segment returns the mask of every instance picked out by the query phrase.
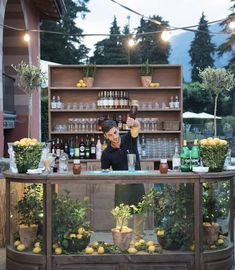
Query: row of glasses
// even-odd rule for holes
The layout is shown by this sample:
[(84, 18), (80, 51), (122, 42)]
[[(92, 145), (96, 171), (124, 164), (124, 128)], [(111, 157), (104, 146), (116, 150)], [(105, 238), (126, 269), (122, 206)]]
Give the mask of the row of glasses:
[(159, 102), (156, 101), (152, 102), (139, 102), (139, 109), (144, 110), (152, 110), (157, 109), (155, 110), (162, 109), (168, 109), (170, 108), (169, 103), (170, 102), (165, 101)]
[(95, 110), (96, 108), (96, 103), (94, 102), (91, 103), (87, 102), (67, 102), (69, 103), (65, 103), (65, 109), (70, 110)]
[(162, 130), (162, 121), (161, 121), (157, 118), (139, 118), (138, 120), (140, 123), (140, 127), (141, 131), (153, 131)]
[(69, 118), (68, 121), (68, 131), (74, 132), (73, 131), (89, 132), (93, 132), (97, 130), (97, 125), (98, 119), (96, 118)]
[(173, 139), (169, 138), (147, 138), (146, 141), (146, 157), (144, 158), (160, 158), (158, 159), (165, 158), (172, 158), (173, 154), (174, 155), (176, 145), (179, 149), (179, 141), (177, 138)]

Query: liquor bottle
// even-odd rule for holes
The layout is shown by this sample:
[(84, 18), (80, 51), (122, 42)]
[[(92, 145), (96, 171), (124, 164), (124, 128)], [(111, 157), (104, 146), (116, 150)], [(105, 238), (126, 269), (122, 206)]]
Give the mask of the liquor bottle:
[(60, 141), (60, 152), (63, 151), (64, 151), (64, 143), (62, 138)]
[(185, 139), (183, 142), (183, 147), (182, 147), (180, 156), (181, 160), (181, 165), (180, 167), (182, 172), (189, 172), (191, 168), (190, 162), (191, 163), (190, 151), (187, 145), (187, 141)]
[(56, 97), (54, 95), (51, 102), (51, 109), (56, 109), (57, 107), (56, 101)]
[(122, 115), (118, 115), (118, 125), (117, 125), (120, 131), (122, 130), (122, 124), (123, 126), (122, 121)]
[(100, 103), (99, 101), (100, 107), (99, 108), (103, 109), (103, 91), (101, 91), (100, 96)]
[(146, 148), (145, 137), (143, 133), (141, 140), (141, 158), (144, 158), (142, 159), (146, 158)]
[(58, 138), (57, 137), (55, 145), (56, 151), (56, 156), (59, 157), (60, 155), (60, 149), (61, 151), (60, 146), (60, 139)]
[(101, 142), (99, 136), (98, 137), (96, 147), (96, 159), (100, 160), (101, 159), (102, 151), (102, 147)]
[(94, 137), (91, 138), (90, 151), (90, 158), (92, 159), (96, 159), (96, 146)]
[(97, 103), (97, 107), (99, 110), (100, 106), (100, 101), (101, 97), (100, 99), (101, 95), (101, 92), (98, 93)]
[(80, 155), (79, 150), (79, 143), (78, 136), (75, 137), (74, 153), (74, 157), (75, 159), (79, 159)]
[(74, 159), (75, 155), (75, 147), (73, 137), (71, 137), (69, 147), (69, 157), (70, 159)]
[(107, 143), (105, 139), (104, 140), (101, 148), (102, 152), (107, 148)]
[(69, 145), (67, 141), (64, 143), (64, 151), (69, 157)]
[(172, 159), (172, 167), (173, 171), (180, 171), (181, 160), (180, 157), (178, 150), (178, 146), (176, 145), (175, 147), (175, 151), (173, 156)]
[(119, 91), (115, 91), (114, 96), (114, 108), (117, 109), (119, 105), (118, 92)]
[(52, 142), (51, 153), (54, 155), (56, 155), (56, 147), (54, 139)]
[(122, 130), (128, 130), (128, 127), (126, 122), (127, 120), (127, 116), (123, 115), (122, 120)]
[(113, 93), (114, 92), (110, 91), (109, 96), (109, 107), (111, 110), (114, 106), (114, 102)]
[(137, 115), (139, 104), (138, 105), (138, 100), (132, 100), (131, 103), (129, 115), (131, 118), (135, 119)]
[(79, 147), (80, 159), (85, 159), (85, 144), (83, 140), (83, 139), (82, 137), (79, 145)]
[(199, 151), (198, 140), (194, 140), (194, 142), (193, 146), (191, 150), (191, 165), (192, 169), (194, 167), (196, 167), (200, 166), (200, 158)]
[(172, 95), (170, 99), (169, 106), (170, 108), (174, 108), (174, 100)]
[(61, 109), (62, 107), (62, 103), (60, 97), (61, 96), (57, 96), (56, 107), (57, 109)]
[(106, 96), (106, 91), (104, 91), (103, 94), (103, 108), (106, 109), (108, 104), (107, 95)]
[(91, 153), (90, 148), (90, 142), (88, 136), (87, 134), (87, 136), (85, 146), (85, 159), (90, 159), (90, 151)]
[(120, 102), (120, 108), (123, 109), (124, 103), (123, 95), (123, 91), (120, 91), (120, 99), (119, 104)]
[(179, 101), (178, 96), (175, 96), (174, 106), (175, 108), (179, 108)]

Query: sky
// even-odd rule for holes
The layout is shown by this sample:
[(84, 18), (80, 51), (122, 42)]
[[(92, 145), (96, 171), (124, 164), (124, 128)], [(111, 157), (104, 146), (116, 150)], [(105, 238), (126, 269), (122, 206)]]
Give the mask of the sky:
[[(231, 0), (115, 0), (118, 2), (146, 16), (158, 15), (161, 16), (164, 21), (168, 21), (171, 26), (178, 27), (182, 27), (194, 25), (197, 25), (203, 12), (208, 22), (225, 18), (232, 12), (228, 9), (232, 6)], [(77, 19), (77, 26), (83, 29), (85, 34), (90, 34), (101, 33), (108, 34), (115, 15), (117, 19), (117, 23), (121, 31), (128, 22), (128, 16), (130, 16), (130, 28), (131, 32), (138, 26), (141, 18), (140, 16), (134, 14), (118, 5), (110, 0), (89, 0), (88, 7), (91, 12), (87, 14), (85, 20)], [(85, 37), (84, 40), (86, 46), (91, 49), (90, 56), (94, 49), (94, 44), (100, 40), (104, 39), (106, 37)], [(173, 34), (179, 34), (179, 31), (174, 31)]]

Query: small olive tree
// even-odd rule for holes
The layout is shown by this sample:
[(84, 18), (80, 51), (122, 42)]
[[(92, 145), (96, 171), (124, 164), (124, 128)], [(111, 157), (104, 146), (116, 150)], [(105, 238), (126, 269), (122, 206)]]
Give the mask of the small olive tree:
[(31, 137), (32, 133), (31, 121), (32, 115), (32, 96), (33, 92), (42, 86), (46, 79), (46, 75), (44, 72), (43, 73), (39, 67), (29, 64), (27, 64), (22, 61), (22, 62), (17, 65), (12, 65), (12, 66), (15, 70), (17, 73), (17, 84), (22, 91), (27, 95), (29, 100), (28, 107), (28, 137)]
[(217, 105), (219, 94), (223, 92), (224, 91), (230, 91), (233, 87), (235, 85), (235, 81), (234, 76), (230, 71), (228, 71), (224, 68), (216, 68), (208, 67), (203, 70), (199, 70), (199, 76), (202, 80), (202, 88), (206, 90), (211, 91), (214, 93), (214, 134), (215, 138), (217, 136), (216, 117), (217, 109)]

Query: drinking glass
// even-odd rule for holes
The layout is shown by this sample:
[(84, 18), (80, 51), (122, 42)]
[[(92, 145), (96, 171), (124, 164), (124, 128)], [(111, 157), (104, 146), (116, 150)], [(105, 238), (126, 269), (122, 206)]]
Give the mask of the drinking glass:
[(136, 154), (127, 154), (128, 164), (128, 170), (131, 171), (135, 171), (136, 156)]

